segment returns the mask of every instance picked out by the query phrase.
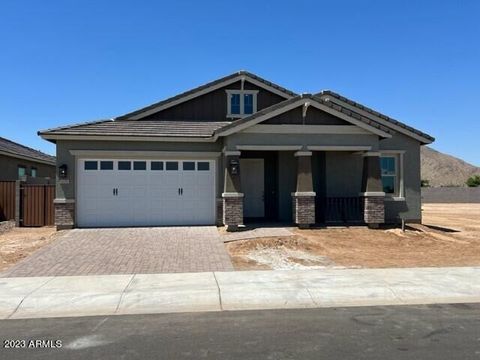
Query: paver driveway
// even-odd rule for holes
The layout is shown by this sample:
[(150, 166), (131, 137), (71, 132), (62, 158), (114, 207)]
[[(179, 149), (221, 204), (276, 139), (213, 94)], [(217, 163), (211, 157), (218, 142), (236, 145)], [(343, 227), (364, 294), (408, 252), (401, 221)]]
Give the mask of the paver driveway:
[(146, 273), (220, 271), (228, 271), (233, 270), (233, 266), (221, 240), (216, 228), (212, 226), (192, 227), (134, 228), (94, 229), (76, 229), (69, 231), (59, 239), (36, 252), (0, 275), (4, 277), (49, 276), (90, 275), (97, 274), (123, 274)]

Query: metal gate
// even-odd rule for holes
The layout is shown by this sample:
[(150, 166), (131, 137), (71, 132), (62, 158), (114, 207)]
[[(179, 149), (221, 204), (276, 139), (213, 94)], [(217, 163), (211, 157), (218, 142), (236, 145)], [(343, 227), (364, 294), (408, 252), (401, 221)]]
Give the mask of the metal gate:
[(20, 223), (24, 226), (39, 226), (54, 225), (54, 208), (53, 204), (55, 193), (55, 185), (45, 185), (23, 184), (20, 187), (20, 197), (21, 201), (20, 212)]

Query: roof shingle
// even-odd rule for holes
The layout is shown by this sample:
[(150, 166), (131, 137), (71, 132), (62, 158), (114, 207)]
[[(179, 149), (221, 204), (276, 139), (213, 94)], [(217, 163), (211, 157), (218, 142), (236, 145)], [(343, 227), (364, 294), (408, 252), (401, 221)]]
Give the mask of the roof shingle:
[(407, 130), (428, 140), (432, 143), (435, 139), (435, 138), (421, 131), (392, 118), (363, 105), (345, 97), (341, 95), (330, 90), (324, 90), (319, 93), (315, 95), (318, 97), (323, 97), (329, 95), (336, 99), (340, 100), (366, 112), (376, 116), (391, 123)]
[(13, 156), (20, 156), (32, 159), (34, 161), (36, 160), (50, 163), (55, 165), (55, 157), (44, 153), (40, 151), (31, 148), (12, 141), (2, 137), (0, 137), (0, 151), (6, 153), (10, 154)]
[(119, 121), (109, 120), (102, 120), (93, 122), (80, 124), (41, 131), (38, 133), (41, 135), (91, 135), (114, 136), (165, 137), (190, 137), (194, 138), (203, 137), (211, 137), (216, 130), (231, 123), (229, 122), (210, 122), (188, 121), (128, 120)]

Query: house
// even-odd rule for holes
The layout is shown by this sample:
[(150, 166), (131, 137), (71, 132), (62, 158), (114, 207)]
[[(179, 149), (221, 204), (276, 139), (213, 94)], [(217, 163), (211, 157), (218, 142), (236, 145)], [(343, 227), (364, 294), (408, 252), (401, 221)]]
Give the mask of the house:
[(420, 146), (435, 141), (431, 136), (330, 91), (300, 95), (246, 71), (240, 71), (170, 98), (113, 119), (90, 122), (40, 131), (40, 137), (57, 144), (57, 165), (63, 175), (58, 179), (55, 202), (58, 228), (214, 224), (223, 224), (231, 231), (250, 221), (276, 221), (293, 222), (304, 228), (315, 223), (365, 223), (374, 228), (385, 222), (421, 221), (420, 170)]
[(14, 142), (10, 140), (0, 137), (0, 181), (5, 181), (23, 179), (26, 177), (37, 178), (45, 178), (54, 179), (56, 170), (55, 164), (55, 157)]

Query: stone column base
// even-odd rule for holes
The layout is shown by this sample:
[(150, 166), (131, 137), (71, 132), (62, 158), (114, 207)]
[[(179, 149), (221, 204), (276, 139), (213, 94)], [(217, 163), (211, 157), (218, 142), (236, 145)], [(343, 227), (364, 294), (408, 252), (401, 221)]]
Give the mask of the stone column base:
[(71, 200), (69, 201), (54, 201), (55, 213), (55, 221), (56, 229), (58, 230), (71, 229), (75, 227), (75, 202)]
[(226, 227), (226, 231), (234, 231), (238, 230), (239, 226), (243, 225), (243, 193), (222, 193), (223, 201), (223, 223)]
[(315, 193), (292, 193), (292, 206), (293, 222), (298, 225), (299, 228), (308, 228), (310, 225), (315, 224)]
[(378, 228), (381, 223), (382, 225), (385, 221), (384, 196), (364, 196), (364, 220), (367, 225), (371, 228)]

